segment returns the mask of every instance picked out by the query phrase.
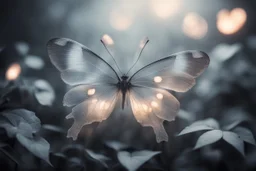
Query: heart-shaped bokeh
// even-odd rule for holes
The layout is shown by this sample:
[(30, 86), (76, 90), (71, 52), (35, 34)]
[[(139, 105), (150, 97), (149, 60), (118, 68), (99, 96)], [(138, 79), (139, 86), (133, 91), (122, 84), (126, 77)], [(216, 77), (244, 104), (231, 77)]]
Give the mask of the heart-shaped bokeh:
[(230, 11), (226, 9), (222, 9), (217, 15), (217, 27), (220, 32), (226, 35), (230, 35), (235, 33), (239, 31), (245, 24), (247, 19), (247, 15), (245, 10), (241, 8), (234, 8), (234, 9)]

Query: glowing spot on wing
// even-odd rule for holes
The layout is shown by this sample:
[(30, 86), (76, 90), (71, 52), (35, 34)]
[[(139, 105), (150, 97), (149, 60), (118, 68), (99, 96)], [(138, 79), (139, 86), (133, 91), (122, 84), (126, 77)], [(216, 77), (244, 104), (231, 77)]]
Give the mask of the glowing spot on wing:
[(106, 110), (110, 107), (110, 103), (106, 102), (105, 101), (104, 109)]
[(155, 108), (159, 106), (157, 102), (153, 101), (151, 102), (151, 106)]
[(90, 88), (87, 92), (88, 95), (90, 96), (95, 94), (96, 91), (93, 87), (91, 90)]
[(152, 8), (158, 17), (165, 19), (174, 14), (177, 13), (180, 8), (181, 4), (181, 1), (179, 0), (151, 0), (151, 4)]
[(21, 68), (19, 64), (15, 63), (16, 64), (12, 64), (8, 69), (6, 73), (6, 79), (9, 80), (14, 80), (18, 78), (21, 72)]
[(143, 108), (145, 112), (148, 112), (148, 106), (144, 104), (142, 104), (142, 108)]
[(102, 38), (102, 41), (107, 45), (113, 45), (114, 43), (113, 39), (108, 35), (106, 34), (104, 34)]
[(154, 78), (154, 82), (158, 83), (162, 82), (162, 77), (158, 76), (155, 76)]
[(110, 103), (105, 101), (102, 101), (99, 106), (100, 110), (106, 110), (110, 107)]
[(92, 103), (96, 103), (98, 101), (95, 97), (93, 100), (92, 98)]
[(159, 100), (163, 99), (163, 94), (159, 93), (157, 93), (156, 96)]

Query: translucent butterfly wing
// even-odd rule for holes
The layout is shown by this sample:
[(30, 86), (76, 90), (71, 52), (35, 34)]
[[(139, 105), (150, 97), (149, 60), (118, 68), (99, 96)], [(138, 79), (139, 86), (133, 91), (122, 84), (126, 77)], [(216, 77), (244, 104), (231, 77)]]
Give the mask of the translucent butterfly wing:
[(175, 119), (175, 117), (180, 105), (177, 99), (171, 94), (168, 91), (159, 89), (151, 88), (140, 87), (134, 86), (129, 92), (129, 96), (132, 109), (134, 115), (136, 119), (140, 124), (144, 126), (148, 126), (152, 127), (156, 135), (157, 142), (164, 141), (168, 141), (168, 137), (166, 132), (163, 126), (163, 121), (166, 120), (171, 121)]
[(93, 52), (88, 48), (77, 42), (69, 39), (63, 38), (56, 38), (49, 41), (47, 45), (49, 55), (52, 62), (55, 66), (61, 73), (61, 77), (64, 82), (70, 85), (86, 84), (99, 83), (117, 83), (119, 78), (117, 74), (111, 66), (99, 56)]
[(199, 51), (184, 51), (186, 52), (181, 52), (164, 58), (150, 64), (144, 67), (137, 72), (130, 78), (130, 82), (134, 85), (138, 85), (142, 86), (160, 88), (171, 90), (178, 92), (185, 92), (191, 88), (195, 83), (195, 78), (201, 74), (204, 70), (204, 69), (208, 67), (210, 61), (208, 55), (203, 52)]
[(68, 131), (67, 137), (72, 137), (76, 141), (78, 134), (84, 125), (90, 124), (94, 122), (100, 122), (108, 118), (112, 112), (114, 108), (118, 98), (118, 92), (117, 88), (113, 86), (91, 85), (81, 85), (76, 87), (75, 87), (65, 94), (64, 101), (63, 100), (64, 105), (68, 106), (72, 106), (76, 105), (72, 110), (72, 112), (66, 117), (67, 119), (72, 118), (74, 119), (74, 123)]
[(209, 59), (208, 55), (203, 52), (197, 51), (186, 51), (169, 56), (152, 63), (144, 67), (131, 76), (129, 81), (132, 85), (130, 92), (130, 101), (133, 112), (136, 120), (144, 126), (151, 126), (154, 130), (158, 142), (163, 141), (167, 141), (168, 137), (164, 129), (163, 125), (163, 121), (166, 120), (170, 121), (174, 119), (179, 109), (179, 103), (177, 99), (166, 90), (173, 90), (179, 92), (184, 92), (190, 89), (195, 83), (195, 77), (199, 76), (209, 64)]
[(74, 123), (68, 131), (67, 137), (71, 137), (75, 140), (83, 126), (95, 122), (100, 122), (108, 118), (115, 106), (118, 96), (118, 91), (115, 85), (119, 82), (119, 77), (113, 68), (109, 64), (96, 54), (86, 47), (72, 40), (63, 38), (57, 38), (49, 41), (47, 46), (49, 55), (52, 62), (61, 73), (61, 77), (67, 84), (76, 86), (67, 92), (62, 103), (66, 106), (74, 106), (71, 113), (65, 118), (74, 118)]

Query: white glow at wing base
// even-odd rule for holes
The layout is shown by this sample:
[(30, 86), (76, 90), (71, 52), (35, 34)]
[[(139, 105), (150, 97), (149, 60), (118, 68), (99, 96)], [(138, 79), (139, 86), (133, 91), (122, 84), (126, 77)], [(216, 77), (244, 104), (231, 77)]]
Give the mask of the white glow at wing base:
[(21, 72), (21, 68), (19, 64), (15, 63), (16, 64), (12, 64), (8, 69), (6, 73), (6, 79), (9, 80), (14, 80), (18, 78)]
[(162, 77), (158, 76), (155, 76), (154, 78), (154, 82), (158, 83), (162, 82)]
[(93, 87), (91, 90), (90, 88), (87, 92), (88, 95), (90, 96), (95, 94), (96, 91)]

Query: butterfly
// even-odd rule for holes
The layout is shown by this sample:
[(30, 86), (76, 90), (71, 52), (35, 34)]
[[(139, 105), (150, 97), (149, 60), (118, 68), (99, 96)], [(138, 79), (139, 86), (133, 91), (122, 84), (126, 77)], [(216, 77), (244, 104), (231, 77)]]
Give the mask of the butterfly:
[(208, 66), (210, 61), (209, 56), (205, 53), (201, 51), (186, 51), (167, 56), (146, 65), (132, 74), (129, 73), (139, 60), (143, 51), (149, 40), (148, 38), (143, 39), (140, 43), (137, 53), (137, 59), (127, 73), (123, 74), (117, 64), (111, 50), (113, 47), (114, 43), (110, 36), (104, 35), (101, 40), (102, 43), (112, 58), (115, 63), (116, 69), (102, 58), (87, 47), (73, 40), (65, 38), (55, 38), (50, 40), (47, 44), (47, 48), (50, 59), (54, 66), (60, 71), (62, 80), (67, 84), (73, 86), (65, 95), (63, 101), (63, 106), (73, 107), (71, 113), (65, 117), (68, 119), (73, 118), (74, 122), (70, 129), (68, 130), (67, 137), (72, 137), (75, 141), (79, 133), (83, 126), (95, 122), (100, 122), (107, 119), (113, 111), (120, 98), (121, 102), (121, 106), (123, 110), (126, 103), (129, 103), (135, 118), (143, 126), (148, 126), (152, 127), (155, 134), (157, 142), (168, 141), (168, 136), (163, 125), (163, 120), (173, 121), (180, 107), (180, 103), (169, 91), (185, 92), (194, 86), (196, 77), (200, 75)]

